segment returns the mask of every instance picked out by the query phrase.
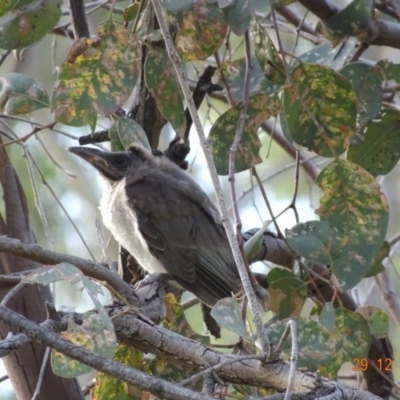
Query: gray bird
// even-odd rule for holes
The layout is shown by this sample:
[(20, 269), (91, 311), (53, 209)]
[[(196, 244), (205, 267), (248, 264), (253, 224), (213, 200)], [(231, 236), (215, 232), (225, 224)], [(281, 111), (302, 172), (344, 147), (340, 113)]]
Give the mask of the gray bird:
[[(220, 221), (218, 211), (199, 185), (177, 166), (166, 158), (155, 157), (141, 146), (134, 144), (126, 152), (106, 152), (94, 148), (80, 147), (72, 147), (68, 150), (93, 165), (107, 183), (100, 204), (101, 213), (104, 224), (111, 232), (117, 241), (135, 257), (141, 266), (149, 273), (167, 273), (185, 289), (191, 292), (210, 308), (220, 299), (231, 296), (241, 290), (241, 282), (225, 231)], [(268, 298), (268, 293), (260, 287), (257, 293), (264, 299), (264, 305)]]

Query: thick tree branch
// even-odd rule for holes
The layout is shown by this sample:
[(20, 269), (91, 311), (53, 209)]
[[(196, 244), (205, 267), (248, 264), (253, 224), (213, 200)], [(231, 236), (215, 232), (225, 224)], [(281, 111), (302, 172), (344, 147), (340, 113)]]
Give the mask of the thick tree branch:
[(0, 252), (14, 255), (44, 264), (55, 265), (64, 262), (72, 264), (81, 269), (84, 274), (97, 280), (107, 282), (113, 289), (121, 294), (126, 300), (132, 304), (137, 304), (137, 298), (132, 287), (128, 284), (120, 279), (119, 276), (100, 264), (71, 255), (46, 250), (36, 244), (30, 243), (23, 243), (16, 239), (1, 236), (0, 239)]
[[(400, 49), (400, 25), (393, 22), (377, 19), (378, 31), (378, 35), (369, 45), (385, 46)], [(341, 11), (340, 7), (332, 0), (299, 0), (300, 3), (319, 18), (322, 20), (329, 18)]]

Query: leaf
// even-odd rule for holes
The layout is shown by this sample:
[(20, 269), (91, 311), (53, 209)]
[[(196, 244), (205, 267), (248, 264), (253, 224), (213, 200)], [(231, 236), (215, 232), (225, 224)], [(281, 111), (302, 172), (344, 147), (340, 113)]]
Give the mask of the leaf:
[(307, 289), (305, 283), (300, 280), (293, 277), (285, 278), (271, 281), (268, 274), (267, 278), (268, 284), (268, 292), (270, 295), (271, 299), (269, 303), (269, 309), (278, 314), (279, 319), (284, 319), (290, 317), (298, 316), (302, 310), (307, 297)]
[(256, 58), (266, 78), (275, 83), (282, 84), (285, 82), (286, 78), (285, 70), (283, 62), (275, 47), (273, 42), (265, 29), (254, 19), (250, 25), (250, 30), (251, 38)]
[[(275, 116), (280, 107), (280, 103), (278, 97), (270, 97), (264, 93), (253, 95), (249, 100), (243, 137), (238, 147), (235, 162), (235, 172), (240, 172), (246, 170), (262, 161), (258, 154), (261, 147), (261, 143), (257, 134), (258, 127), (269, 117)], [(212, 127), (208, 139), (212, 149), (214, 161), (219, 175), (227, 175), (229, 172), (229, 150), (233, 143), (240, 114), (242, 105), (238, 104), (220, 116)]]
[(127, 150), (132, 143), (137, 143), (141, 145), (151, 152), (151, 148), (147, 136), (143, 128), (135, 121), (129, 118), (124, 117), (120, 117), (110, 126), (109, 130), (109, 134), (111, 143), (111, 147), (112, 151), (123, 151)]
[(383, 268), (382, 262), (385, 258), (389, 256), (390, 252), (390, 246), (388, 242), (384, 241), (380, 250), (376, 256), (375, 257), (373, 264), (365, 276), (365, 278), (371, 277), (376, 275), (383, 271), (384, 267)]
[(178, 13), (168, 13), (168, 19), (171, 24), (177, 27), (177, 34), (175, 40), (176, 49), (185, 62), (196, 60), (203, 60), (210, 56), (220, 48), (225, 38), (228, 26), (222, 12), (215, 3), (210, 3), (204, 0), (198, 0), (190, 10)]
[(357, 97), (358, 118), (360, 123), (362, 123), (375, 117), (379, 113), (381, 106), (382, 82), (384, 77), (381, 69), (376, 66), (372, 66), (359, 62), (357, 63), (351, 63), (342, 68), (339, 72), (349, 80), (352, 85)]
[(348, 152), (348, 159), (353, 162), (361, 166), (374, 176), (385, 175), (389, 173), (397, 164), (400, 158), (400, 135), (398, 134), (400, 127), (400, 111), (392, 109), (382, 109), (375, 119), (371, 120), (363, 127), (361, 132), (357, 132), (354, 136)]
[(233, 2), (229, 0), (228, 1), (222, 0), (224, 1), (218, 0), (219, 7), (224, 9), (223, 10), (226, 18), (232, 31), (238, 36), (243, 35), (249, 26), (251, 14), (255, 11), (266, 11), (268, 2), (264, 0), (237, 0)]
[(148, 54), (146, 60), (144, 70), (146, 85), (151, 94), (156, 102), (160, 112), (172, 126), (178, 135), (182, 135), (186, 127), (186, 118), (183, 106), (183, 101), (176, 77), (175, 71), (166, 51), (158, 48), (152, 48)]
[(257, 255), (261, 247), (262, 238), (264, 233), (272, 221), (268, 219), (263, 225), (257, 232), (244, 243), (244, 251), (247, 258), (250, 261)]
[(195, 4), (195, 0), (160, 0), (161, 5), (167, 10), (170, 11), (185, 11), (187, 10)]
[(359, 308), (355, 311), (360, 313), (364, 317), (368, 323), (372, 335), (378, 338), (382, 338), (387, 336), (389, 332), (390, 324), (390, 320), (388, 314), (381, 309), (377, 307), (371, 306), (364, 306)]
[(295, 274), (294, 276), (293, 272), (288, 269), (284, 268), (272, 268), (268, 274), (268, 284), (271, 284), (280, 280), (283, 279), (289, 278), (290, 279), (296, 279)]
[(51, 266), (45, 266), (37, 269), (33, 272), (26, 276), (22, 278), (21, 282), (25, 284), (35, 284), (48, 285), (60, 281), (65, 281), (74, 284), (80, 282), (83, 275), (79, 269), (73, 265), (66, 263), (62, 263), (57, 265)]
[(333, 269), (342, 290), (348, 290), (355, 286), (367, 273), (383, 243), (386, 234), (388, 223), (388, 207), (386, 199), (380, 191), (380, 187), (372, 175), (357, 165), (343, 159), (336, 159), (321, 172), (316, 181), (324, 193), (320, 201), (320, 207), (316, 212), (321, 219), (337, 229), (342, 239), (342, 248), (340, 256), (334, 260)]
[(351, 36), (356, 37), (359, 41), (369, 43), (373, 41), (378, 36), (379, 32), (376, 20), (373, 13), (374, 5), (374, 0), (354, 0), (345, 7), (342, 10), (330, 17), (325, 19), (321, 19), (322, 24), (330, 37), (342, 39)]
[(341, 241), (337, 231), (324, 221), (309, 221), (305, 223), (299, 223), (289, 230), (288, 228), (285, 231), (286, 238), (290, 247), (298, 254), (311, 262), (323, 264), (332, 264), (334, 259), (340, 254)]
[(49, 107), (49, 96), (44, 86), (36, 81), (31, 77), (27, 75), (19, 73), (6, 73), (0, 76), (0, 110), (3, 110), (4, 114), (11, 115), (26, 114), (33, 111), (47, 107)]
[[(53, 372), (55, 375), (66, 378), (74, 378), (91, 372), (92, 368), (63, 354), (63, 353), (52, 348), (51, 355), (51, 364)], [(90, 335), (82, 325), (74, 324), (76, 323), (70, 320), (67, 331), (60, 332), (61, 337), (77, 345), (85, 348), (90, 351), (93, 351), (94, 347), (94, 343)]]
[(230, 297), (219, 300), (214, 306), (211, 311), (211, 315), (218, 323), (222, 327), (228, 330), (237, 334), (241, 337), (251, 342), (251, 338), (247, 332), (245, 325), (242, 318), (241, 309), (239, 304), (235, 298)]
[(268, 291), (272, 288), (271, 297), (270, 309), (279, 314), (279, 318), (282, 319), (291, 316), (295, 316), (299, 314), (303, 307), (305, 299), (307, 298), (307, 291), (304, 282), (302, 282), (296, 278), (292, 271), (285, 268), (272, 268), (267, 275)]
[(376, 65), (382, 69), (385, 75), (386, 80), (388, 81), (393, 80), (396, 82), (400, 82), (400, 64), (398, 64), (391, 62), (387, 60), (380, 60)]
[[(239, 102), (243, 100), (243, 91), (246, 72), (246, 61), (244, 57), (233, 61), (225, 61), (222, 66), (222, 71), (229, 87), (230, 94), (235, 102)], [(273, 82), (266, 79), (256, 58), (252, 58), (251, 61), (252, 68), (250, 72), (250, 96), (259, 93), (265, 93), (269, 95), (272, 95), (280, 89), (282, 85)]]
[(322, 310), (319, 317), (319, 321), (322, 325), (326, 327), (329, 332), (331, 332), (335, 325), (335, 309), (333, 303), (334, 302), (326, 302)]
[(305, 63), (315, 63), (320, 65), (324, 65), (330, 67), (335, 70), (340, 69), (344, 64), (358, 42), (354, 38), (350, 38), (345, 40), (339, 45), (334, 47), (331, 43), (327, 41), (320, 44), (314, 47), (310, 50), (303, 53), (299, 56), (299, 60)]
[[(66, 263), (58, 265), (42, 267), (22, 279), (22, 283), (31, 284), (39, 283), (45, 285), (59, 281), (66, 281), (72, 284), (81, 283), (96, 307), (97, 312), (90, 311), (85, 314), (82, 319), (82, 323), (78, 325), (71, 320), (66, 331), (61, 332), (63, 337), (100, 355), (106, 357), (111, 358), (114, 353), (116, 345), (116, 337), (114, 327), (110, 317), (98, 299), (99, 294), (103, 295), (103, 287), (91, 279), (84, 276), (80, 270), (76, 267)], [(53, 371), (56, 375), (69, 378), (79, 376), (90, 372), (91, 368), (72, 359), (59, 352), (53, 350), (51, 357)]]
[[(326, 328), (318, 322), (300, 317), (292, 318), (295, 322), (297, 326), (298, 338), (297, 337), (299, 351), (297, 368), (305, 368), (310, 371), (317, 371), (322, 365), (326, 365), (331, 360), (334, 344), (335, 343), (329, 340), (329, 334)], [(280, 340), (288, 322), (285, 321), (280, 321), (271, 325), (268, 330), (268, 334), (270, 341), (276, 345)], [(292, 358), (291, 351), (292, 342), (290, 335), (285, 342), (283, 347), (282, 358), (288, 361)]]
[(41, 39), (45, 34), (57, 24), (61, 16), (61, 10), (62, 0), (45, 0), (37, 1), (33, 0), (29, 1), (8, 1), (0, 5), (0, 16), (4, 14), (0, 22), (0, 48), (8, 50), (17, 49), (21, 49), (27, 47)]
[[(141, 396), (144, 392), (137, 388), (130, 385), (126, 382), (122, 380), (101, 372), (96, 372), (96, 383), (94, 387), (94, 394), (93, 398), (97, 400), (107, 400), (111, 399), (126, 400), (132, 400), (132, 395), (136, 395), (138, 399), (144, 399)], [(129, 346), (119, 344), (113, 358), (113, 360), (138, 370), (143, 370), (143, 359), (141, 351)]]
[[(285, 116), (285, 124), (282, 128), (288, 129), (288, 133), (296, 143), (324, 157), (331, 157), (338, 156), (346, 150), (349, 144), (349, 140), (355, 128), (357, 110), (356, 95), (349, 81), (333, 70), (327, 67), (315, 64), (300, 64), (292, 70), (291, 77), (296, 89), (289, 87), (285, 89), (282, 102)], [(318, 129), (310, 114), (317, 120), (323, 132)]]
[(201, 335), (193, 331), (185, 316), (184, 311), (180, 303), (176, 299), (172, 293), (168, 293), (167, 295), (162, 298), (166, 307), (166, 317), (164, 320), (164, 326), (168, 329), (172, 331), (180, 334), (188, 338), (199, 341), (205, 345), (210, 345), (210, 338), (205, 335)]
[[(114, 353), (116, 345), (116, 340), (114, 327), (111, 332), (104, 322), (103, 316), (90, 310), (83, 315), (81, 324), (76, 324), (70, 320), (67, 331), (60, 332), (62, 337), (99, 355), (104, 357), (111, 358)], [(85, 365), (72, 359), (57, 351), (52, 350), (51, 360), (53, 372), (57, 375), (67, 378), (76, 377), (87, 373), (91, 371), (91, 367)]]
[(63, 64), (54, 87), (51, 103), (56, 116), (57, 121), (68, 125), (81, 126), (86, 124), (95, 125), (97, 113), (108, 116), (125, 103), (132, 91), (138, 76), (141, 58), (141, 48), (140, 44), (127, 29), (112, 20), (109, 20), (99, 26), (98, 37), (93, 39), (81, 38), (74, 43), (66, 60)]
[(329, 341), (336, 344), (333, 352), (331, 361), (321, 366), (321, 374), (332, 379), (336, 379), (337, 374), (343, 363), (350, 362), (355, 358), (362, 358), (367, 357), (370, 345), (371, 335), (367, 321), (358, 312), (354, 312), (339, 307), (335, 311), (335, 328), (332, 330)]
[(136, 18), (140, 18), (138, 15), (140, 12), (141, 16), (146, 8), (147, 0), (134, 0), (134, 2), (125, 8), (123, 12), (123, 17), (125, 22), (129, 22), (135, 20)]

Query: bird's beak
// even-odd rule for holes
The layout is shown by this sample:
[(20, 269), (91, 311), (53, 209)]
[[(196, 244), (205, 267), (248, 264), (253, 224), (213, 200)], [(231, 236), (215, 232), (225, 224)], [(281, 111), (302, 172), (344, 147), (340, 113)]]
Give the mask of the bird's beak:
[(91, 164), (106, 180), (113, 182), (121, 178), (121, 174), (119, 170), (115, 167), (111, 160), (110, 156), (112, 153), (93, 148), (85, 147), (70, 147), (66, 149), (72, 153), (80, 157), (84, 160)]

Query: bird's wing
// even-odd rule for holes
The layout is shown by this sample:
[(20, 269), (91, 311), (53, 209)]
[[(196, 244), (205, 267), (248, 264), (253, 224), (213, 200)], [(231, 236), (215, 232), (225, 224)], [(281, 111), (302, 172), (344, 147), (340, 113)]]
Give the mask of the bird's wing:
[(197, 295), (198, 287), (207, 287), (210, 295), (217, 299), (228, 296), (240, 289), (240, 282), (234, 261), (224, 229), (218, 220), (218, 214), (215, 208), (207, 196), (197, 184), (185, 175), (181, 175), (179, 179), (175, 176), (156, 169), (146, 169), (144, 173), (137, 172), (133, 178), (126, 182), (126, 193), (131, 205), (136, 211), (139, 228), (149, 247), (150, 252), (162, 263), (166, 270), (180, 282), (182, 286)]

